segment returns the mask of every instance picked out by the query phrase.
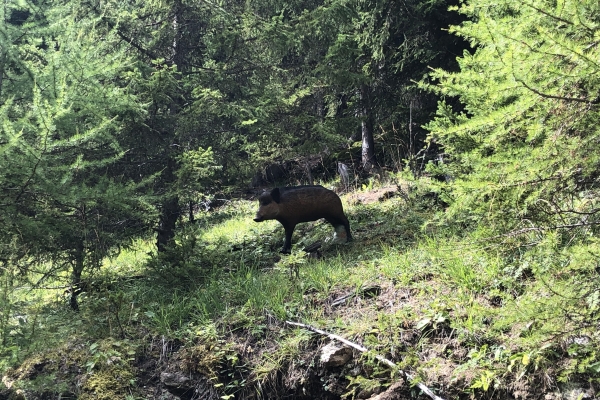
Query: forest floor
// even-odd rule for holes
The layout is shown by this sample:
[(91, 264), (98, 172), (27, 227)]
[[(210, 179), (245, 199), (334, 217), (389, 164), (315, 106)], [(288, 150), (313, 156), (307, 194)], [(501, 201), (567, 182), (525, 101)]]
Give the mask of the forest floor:
[[(8, 336), (14, 345), (2, 347), (0, 399), (365, 399), (378, 400), (431, 398), (433, 393), (443, 399), (595, 399), (595, 333), (577, 330), (561, 317), (561, 290), (537, 279), (530, 264), (507, 254), (506, 247), (435, 224), (435, 197), (420, 196), (417, 201), (407, 186), (392, 185), (345, 194), (343, 198), (355, 240), (348, 244), (335, 243), (331, 227), (320, 220), (297, 227), (292, 255), (282, 257), (277, 252), (283, 240), (283, 229), (276, 221), (254, 224), (255, 201), (237, 200), (198, 217), (196, 225), (183, 227), (178, 237), (178, 247), (165, 255), (153, 255), (150, 242), (140, 241), (87, 275), (88, 290), (79, 296), (80, 312), (70, 311), (64, 289), (41, 288), (17, 290), (12, 295), (14, 307), (12, 329)], [(360, 351), (325, 334), (334, 334), (364, 348)], [(309, 255), (301, 249), (320, 240), (322, 247)]]

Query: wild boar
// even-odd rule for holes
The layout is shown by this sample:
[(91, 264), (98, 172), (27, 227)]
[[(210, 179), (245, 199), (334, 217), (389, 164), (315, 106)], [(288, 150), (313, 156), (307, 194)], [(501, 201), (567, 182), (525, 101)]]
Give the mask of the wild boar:
[(285, 241), (281, 253), (289, 254), (291, 250), (291, 242), (293, 231), (298, 223), (313, 221), (323, 218), (333, 226), (336, 232), (336, 236), (345, 236), (347, 241), (352, 240), (349, 222), (344, 213), (340, 198), (336, 193), (321, 186), (302, 186), (279, 188), (274, 188), (269, 192), (265, 191), (259, 197), (259, 209), (253, 221), (260, 222), (267, 220), (277, 220), (282, 224), (285, 230)]

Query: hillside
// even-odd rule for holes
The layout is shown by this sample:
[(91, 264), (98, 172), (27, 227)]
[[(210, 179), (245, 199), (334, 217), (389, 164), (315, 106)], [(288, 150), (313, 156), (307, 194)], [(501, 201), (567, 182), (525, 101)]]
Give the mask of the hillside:
[[(493, 238), (436, 223), (436, 214), (443, 213), (433, 198), (411, 184), (368, 189), (342, 196), (355, 240), (348, 244), (331, 243), (333, 229), (322, 221), (298, 226), (291, 256), (277, 254), (283, 240), (283, 228), (275, 221), (256, 224), (251, 220), (257, 206), (254, 201), (234, 200), (214, 211), (198, 214), (196, 224), (180, 230), (177, 249), (159, 257), (149, 252), (150, 244), (140, 240), (84, 278), (88, 285), (80, 296), (80, 312), (71, 311), (64, 287), (22, 288), (9, 294), (15, 306), (3, 338), (19, 345), (3, 349), (1, 399), (393, 399), (430, 398), (416, 385), (420, 383), (444, 399), (593, 399), (600, 362), (597, 358), (597, 329), (589, 316), (597, 307), (593, 281), (572, 289), (571, 276), (598, 276), (589, 256), (579, 254), (576, 246), (560, 250), (547, 243), (532, 247), (512, 236)], [(336, 341), (285, 321), (306, 324), (365, 347), (370, 351), (339, 350), (340, 360), (323, 358), (323, 348)], [(308, 258), (302, 248), (317, 241), (324, 242), (319, 252)], [(397, 368), (381, 363), (378, 356), (393, 362)]]
[[(18, 1), (5, 1), (0, 14), (0, 399), (424, 399), (497, 399), (566, 400), (599, 398), (600, 348), (600, 6), (599, 0), (385, 0), (111, 1)], [(262, 187), (306, 185), (317, 181), (343, 196), (318, 188), (277, 189), (257, 198)], [(319, 221), (301, 225), (290, 239), (295, 222), (313, 220), (322, 216), (352, 243), (338, 243), (329, 224)], [(285, 229), (269, 218), (286, 214)]]

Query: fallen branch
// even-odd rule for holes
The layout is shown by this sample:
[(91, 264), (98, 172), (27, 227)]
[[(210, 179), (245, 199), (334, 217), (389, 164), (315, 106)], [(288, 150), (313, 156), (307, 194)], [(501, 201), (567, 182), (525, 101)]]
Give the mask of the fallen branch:
[[(330, 333), (324, 331), (309, 325), (290, 321), (284, 321), (289, 325), (297, 326), (319, 334), (324, 335), (330, 338), (341, 342), (363, 353), (368, 352), (368, 349), (360, 345), (350, 341), (340, 336)], [(412, 375), (402, 370), (399, 370), (396, 364), (382, 356), (377, 354), (375, 358), (380, 362), (391, 368), (396, 369), (411, 382), (415, 379)], [(444, 400), (444, 399), (436, 395), (426, 386), (422, 383), (419, 382), (415, 385), (434, 400)]]

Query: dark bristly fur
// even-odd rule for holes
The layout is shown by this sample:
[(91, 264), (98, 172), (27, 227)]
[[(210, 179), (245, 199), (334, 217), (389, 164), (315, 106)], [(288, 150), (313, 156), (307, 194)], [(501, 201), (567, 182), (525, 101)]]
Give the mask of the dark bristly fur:
[(259, 197), (259, 209), (254, 219), (255, 223), (267, 220), (278, 220), (285, 228), (285, 242), (281, 253), (291, 253), (291, 238), (296, 225), (303, 222), (314, 221), (324, 217), (339, 233), (343, 226), (348, 241), (352, 240), (349, 223), (344, 213), (342, 204), (338, 195), (332, 191), (318, 185), (316, 186), (302, 186), (279, 188), (274, 188), (269, 192), (265, 191)]

